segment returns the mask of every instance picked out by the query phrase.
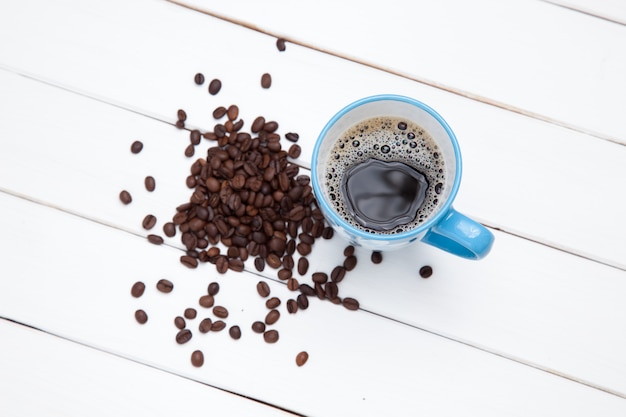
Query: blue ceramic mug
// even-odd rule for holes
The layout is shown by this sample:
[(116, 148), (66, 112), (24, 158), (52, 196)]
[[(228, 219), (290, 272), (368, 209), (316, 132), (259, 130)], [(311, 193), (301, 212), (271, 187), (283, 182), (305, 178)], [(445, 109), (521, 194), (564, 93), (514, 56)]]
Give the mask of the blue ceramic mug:
[[(378, 95), (361, 99), (340, 110), (321, 131), (314, 148), (312, 160), (312, 186), (320, 208), (326, 219), (336, 232), (353, 244), (380, 251), (402, 248), (416, 241), (421, 241), (458, 256), (469, 259), (480, 259), (487, 255), (493, 245), (494, 235), (479, 223), (456, 211), (452, 206), (461, 181), (461, 154), (455, 135), (443, 118), (430, 107), (412, 98), (395, 95)], [(349, 136), (352, 128), (374, 118), (392, 120), (405, 120), (412, 126), (421, 127), (419, 135), (427, 137), (436, 144), (434, 156), (441, 180), (437, 179), (428, 181), (429, 188), (437, 186), (436, 196), (431, 189), (430, 207), (426, 213), (419, 214), (426, 202), (420, 208), (420, 212), (410, 212), (412, 220), (398, 227), (394, 226), (387, 230), (374, 230), (362, 221), (363, 217), (339, 204), (343, 197), (351, 205), (345, 194), (350, 194), (349, 187), (339, 189), (335, 181), (345, 181), (338, 178), (330, 182), (337, 162), (345, 164), (345, 171), (337, 175), (344, 176), (345, 172), (350, 172), (350, 162), (344, 162), (343, 154), (337, 152), (338, 141), (346, 142), (343, 146), (362, 146), (358, 152), (369, 153), (370, 160), (387, 159), (385, 166), (398, 163), (388, 160), (404, 146), (412, 159), (423, 147), (421, 158), (433, 156), (425, 152), (426, 145), (414, 143), (415, 133), (393, 128), (398, 135), (381, 138), (381, 143), (359, 143), (359, 134)], [(388, 197), (394, 192), (402, 193), (406, 197), (405, 191), (395, 191), (392, 186), (383, 194)], [(422, 166), (431, 168), (430, 162), (421, 160)], [(376, 189), (375, 180), (372, 184), (372, 190)], [(419, 166), (414, 166), (416, 172), (421, 170)], [(380, 153), (380, 149), (389, 154)], [(356, 161), (355, 165), (365, 161)]]

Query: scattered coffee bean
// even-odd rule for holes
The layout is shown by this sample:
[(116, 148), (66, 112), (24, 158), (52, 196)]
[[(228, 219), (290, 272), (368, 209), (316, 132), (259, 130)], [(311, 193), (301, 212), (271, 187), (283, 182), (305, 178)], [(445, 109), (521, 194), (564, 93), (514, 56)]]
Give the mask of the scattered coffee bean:
[(273, 309), (267, 314), (265, 318), (265, 322), (267, 325), (271, 325), (276, 323), (280, 317), (280, 312), (277, 310)]
[(238, 117), (239, 113), (239, 110), (238, 106), (234, 105), (230, 105), (227, 110), (227, 115), (229, 120), (231, 121), (235, 121)]
[(265, 260), (261, 257), (256, 257), (254, 261), (255, 269), (256, 267), (257, 271), (261, 272), (264, 270), (265, 266)]
[(376, 264), (380, 264), (381, 263), (383, 259), (382, 252), (378, 251), (373, 251), (371, 255), (371, 259), (372, 263)]
[(350, 297), (344, 297), (342, 301), (343, 306), (349, 310), (358, 310), (359, 308), (359, 304), (358, 300), (355, 299)]
[(131, 144), (131, 148), (130, 149), (133, 154), (138, 154), (143, 148), (143, 143), (140, 141), (135, 141)]
[(186, 121), (187, 117), (187, 116), (186, 112), (182, 109), (179, 109), (177, 112), (177, 120), (182, 122)]
[(431, 266), (425, 265), (427, 266), (422, 266), (419, 271), (421, 277), (424, 278), (428, 278), (431, 276), (432, 276), (433, 271)]
[(180, 316), (176, 316), (174, 320), (175, 327), (179, 329), (180, 330), (184, 329), (186, 326), (186, 322), (184, 318)]
[(299, 135), (296, 133), (290, 132), (286, 134), (285, 133), (285, 138), (290, 141), (293, 142), (297, 142), (299, 138)]
[(277, 297), (272, 297), (266, 301), (266, 307), (269, 309), (274, 309), (278, 307), (281, 303), (281, 300)]
[(227, 109), (223, 106), (218, 106), (220, 107), (215, 108), (212, 114), (214, 119), (221, 119), (227, 113)]
[(331, 281), (337, 283), (341, 282), (345, 276), (346, 270), (346, 268), (342, 266), (336, 266), (331, 273)]
[(186, 308), (184, 312), (184, 314), (185, 318), (190, 319), (195, 319), (197, 315), (197, 313), (196, 309), (192, 308)]
[(213, 79), (210, 83), (208, 89), (208, 90), (211, 95), (215, 95), (221, 90), (222, 84), (220, 80), (218, 79)]
[(161, 279), (157, 282), (156, 286), (157, 290), (158, 290), (163, 293), (170, 293), (173, 289), (174, 286), (172, 282), (166, 279)]
[(302, 276), (304, 276), (307, 272), (309, 267), (309, 263), (308, 259), (304, 257), (300, 257), (298, 261), (298, 267), (297, 265), (298, 274)]
[(155, 225), (157, 220), (155, 216), (150, 214), (149, 214), (144, 217), (144, 218), (142, 222), (142, 227), (147, 230), (148, 230), (152, 229)]
[(226, 323), (225, 322), (221, 320), (216, 320), (218, 321), (213, 322), (211, 326), (211, 331), (214, 332), (218, 332), (222, 330), (226, 327)]
[(164, 234), (168, 237), (172, 237), (175, 236), (176, 232), (176, 228), (173, 222), (166, 222), (168, 223), (164, 224), (163, 229)]
[(140, 309), (139, 309), (135, 311), (135, 317), (136, 321), (140, 324), (144, 324), (148, 321), (148, 317), (146, 312), (144, 310)]
[(346, 271), (350, 271), (354, 269), (355, 268), (357, 263), (357, 259), (354, 255), (350, 255), (345, 258), (343, 265)]
[(298, 310), (298, 306), (297, 301), (293, 299), (289, 299), (286, 304), (287, 309), (288, 313), (293, 314), (295, 314)]
[(327, 240), (332, 238), (334, 234), (334, 230), (332, 227), (328, 226), (324, 228), (322, 233), (322, 237)]
[(260, 321), (255, 321), (252, 325), (251, 327), (254, 332), (257, 333), (263, 333), (265, 330), (266, 326), (264, 322)]
[(272, 79), (271, 80), (271, 75), (268, 73), (264, 73), (261, 78), (261, 84), (262, 88), (267, 89), (271, 87)]
[(279, 51), (285, 51), (286, 48), (285, 41), (286, 43), (285, 39), (281, 38), (278, 38), (276, 42), (276, 46)]
[(201, 296), (199, 299), (199, 305), (205, 308), (209, 308), (213, 307), (214, 303), (214, 298), (212, 295), (208, 294), (208, 295)]
[(257, 285), (257, 291), (261, 297), (268, 297), (270, 294), (270, 288), (268, 284), (264, 281), (259, 281)]
[(277, 275), (280, 280), (287, 280), (291, 278), (292, 276), (292, 270), (283, 268), (279, 270)]
[(187, 267), (192, 269), (197, 268), (198, 264), (198, 260), (195, 258), (191, 256), (188, 255), (184, 255), (180, 257), (180, 260), (181, 264)]
[(136, 281), (131, 288), (131, 294), (133, 297), (138, 298), (142, 296), (145, 290), (145, 284), (140, 281)]
[(272, 344), (277, 342), (279, 338), (279, 334), (277, 330), (271, 329), (273, 330), (266, 331), (263, 335), (265, 342)]
[(222, 274), (226, 273), (229, 267), (228, 260), (229, 259), (225, 256), (219, 256), (216, 260), (215, 265), (216, 263), (216, 268), (219, 273)]
[(300, 351), (296, 356), (296, 363), (298, 367), (300, 367), (304, 365), (308, 360), (309, 356), (307, 352), (305, 351)]
[(186, 126), (185, 125), (184, 121), (178, 120), (177, 120), (175, 124), (175, 125), (178, 129), (182, 129)]
[(297, 279), (293, 278), (289, 278), (287, 281), (287, 288), (291, 291), (295, 291), (299, 289), (299, 285), (300, 285)]
[(122, 190), (119, 195), (119, 198), (122, 203), (126, 205), (130, 204), (132, 202), (132, 198), (131, 194), (127, 191), (126, 190)]
[(162, 237), (158, 235), (154, 234), (150, 234), (147, 236), (147, 240), (151, 243), (157, 245), (163, 244), (164, 241)]
[(204, 362), (204, 356), (201, 350), (196, 350), (192, 353), (191, 358), (191, 362), (194, 367), (199, 367), (203, 366)]
[(288, 156), (293, 159), (298, 159), (301, 154), (301, 148), (299, 145), (295, 144), (292, 144), (288, 150)]
[(196, 73), (194, 77), (194, 80), (195, 84), (200, 85), (201, 85), (204, 83), (205, 79), (204, 75), (201, 73)]
[(188, 342), (192, 337), (192, 332), (188, 329), (181, 329), (177, 334), (175, 339), (178, 344), (184, 344)]
[(207, 293), (212, 296), (214, 296), (218, 294), (220, 289), (220, 286), (218, 282), (211, 282), (207, 288)]
[(312, 281), (318, 283), (323, 284), (328, 280), (328, 276), (326, 273), (322, 272), (317, 272), (312, 274)]
[(229, 335), (230, 335), (232, 339), (237, 340), (241, 338), (241, 330), (239, 326), (235, 325), (234, 325), (229, 328)]
[(343, 253), (345, 257), (348, 257), (354, 255), (355, 250), (354, 246), (350, 245), (345, 248)]
[(336, 299), (339, 291), (336, 283), (331, 281), (326, 283), (324, 289), (325, 287), (325, 293), (327, 298), (331, 300)]
[(265, 124), (265, 118), (262, 116), (258, 116), (253, 122), (252, 126), (251, 127), (251, 132), (256, 133), (260, 132), (263, 127)]
[[(316, 295), (316, 291), (314, 288), (307, 284), (301, 284), (299, 287), (300, 292), (308, 296), (314, 296)], [(317, 285), (321, 285), (318, 283), (314, 284)]]
[(190, 132), (190, 143), (193, 145), (197, 145), (200, 143), (202, 135), (201, 134), (199, 130), (195, 129)]
[(206, 318), (202, 320), (199, 325), (199, 331), (204, 334), (209, 332), (211, 330), (212, 324), (213, 324), (211, 319), (210, 318)]
[(155, 179), (151, 176), (146, 176), (144, 182), (145, 187), (147, 191), (151, 192), (155, 190)]
[(186, 157), (190, 157), (194, 156), (195, 152), (195, 148), (193, 144), (191, 144), (187, 146), (184, 152), (184, 154)]
[(221, 318), (227, 318), (229, 314), (228, 310), (225, 307), (221, 306), (215, 306), (212, 311), (215, 316)]
[(297, 298), (297, 302), (298, 308), (302, 310), (306, 310), (308, 308), (309, 304), (308, 298), (307, 295), (303, 294), (299, 294)]

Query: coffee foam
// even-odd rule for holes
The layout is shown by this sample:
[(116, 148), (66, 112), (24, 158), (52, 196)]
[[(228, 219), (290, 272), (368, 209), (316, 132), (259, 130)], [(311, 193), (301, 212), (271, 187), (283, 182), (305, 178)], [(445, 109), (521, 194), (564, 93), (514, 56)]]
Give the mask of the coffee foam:
[[(341, 134), (334, 144), (329, 154), (325, 175), (326, 197), (338, 215), (355, 228), (376, 234), (393, 234), (408, 231), (417, 227), (437, 211), (440, 195), (446, 186), (444, 162), (440, 149), (431, 136), (420, 126), (401, 118), (381, 116), (368, 119), (358, 123)], [(425, 176), (428, 183), (425, 200), (418, 210), (414, 220), (390, 231), (380, 231), (367, 228), (358, 223), (349, 212), (345, 201), (340, 191), (344, 174), (351, 167), (370, 158), (374, 158), (383, 161), (399, 161), (414, 168)], [(401, 124), (406, 124), (406, 129), (400, 129)]]

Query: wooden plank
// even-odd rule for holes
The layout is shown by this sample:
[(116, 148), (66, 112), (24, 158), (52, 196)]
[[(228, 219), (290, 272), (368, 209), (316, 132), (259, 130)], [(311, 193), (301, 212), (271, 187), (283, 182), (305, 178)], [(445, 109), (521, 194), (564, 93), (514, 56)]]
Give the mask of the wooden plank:
[(592, 1), (586, 0), (543, 0), (545, 1), (587, 14), (611, 21), (619, 24), (626, 25), (626, 3), (620, 0), (596, 0)]
[(0, 370), (3, 376), (0, 380), (0, 412), (13, 417), (43, 415), (135, 416), (139, 415), (164, 416), (180, 415), (203, 416), (210, 412), (227, 412), (234, 416), (284, 416), (292, 414), (267, 405), (144, 365), (5, 320), (0, 320)]
[[(267, 310), (254, 288), (259, 276), (246, 273), (230, 273), (220, 276), (208, 268), (193, 271), (171, 261), (177, 250), (164, 246), (153, 246), (125, 232), (1, 193), (0, 200), (3, 210), (0, 222), (4, 237), (0, 242), (2, 291), (0, 295), (0, 315), (135, 361), (306, 415), (378, 416), (385, 414), (427, 414), (438, 416), (465, 413), (493, 416), (510, 415), (550, 416), (562, 413), (584, 416), (599, 410), (609, 417), (626, 413), (626, 399), (496, 355), (363, 311), (353, 312), (332, 304), (313, 301), (308, 310), (289, 316), (281, 305), (283, 316), (275, 326), (281, 334), (278, 344), (268, 344), (250, 330), (249, 324), (263, 316)], [(195, 330), (199, 319), (188, 321), (188, 327), (194, 331), (191, 341), (179, 346), (174, 340), (176, 330), (171, 320), (187, 307), (194, 306), (212, 280), (221, 283), (216, 299), (230, 309), (229, 324), (240, 323), (244, 336), (236, 342), (224, 333), (201, 334)], [(145, 293), (139, 300), (130, 297), (129, 288), (138, 278), (148, 284)], [(164, 276), (174, 281), (174, 290), (169, 294), (158, 293), (153, 284)], [(189, 364), (189, 355), (196, 348), (205, 352), (205, 366), (196, 369)], [(268, 280), (273, 295), (286, 300), (291, 295), (284, 285)], [(136, 308), (144, 308), (150, 317), (143, 327), (134, 321), (133, 313)], [(310, 352), (309, 361), (299, 369), (294, 362), (295, 355), (302, 350)], [(133, 368), (118, 375), (121, 380), (143, 378)], [(31, 347), (34, 352), (46, 350), (47, 344)], [(72, 352), (65, 346), (60, 349), (68, 359)], [(24, 236), (37, 236), (36, 240), (25, 241)], [(200, 317), (210, 316), (206, 310), (200, 310)], [(11, 367), (10, 380), (14, 379), (15, 368)]]
[(334, 2), (330, 0), (297, 6), (286, 1), (267, 4), (251, 1), (213, 3), (205, 0), (175, 0), (236, 22), (322, 50), (381, 68), (476, 99), (626, 144), (626, 129), (621, 121), (626, 104), (626, 54), (626, 27), (567, 10), (548, 3), (523, 0), (503, 2), (495, 0), (464, 1), (450, 0), (436, 2), (392, 0), (381, 7), (377, 2)]

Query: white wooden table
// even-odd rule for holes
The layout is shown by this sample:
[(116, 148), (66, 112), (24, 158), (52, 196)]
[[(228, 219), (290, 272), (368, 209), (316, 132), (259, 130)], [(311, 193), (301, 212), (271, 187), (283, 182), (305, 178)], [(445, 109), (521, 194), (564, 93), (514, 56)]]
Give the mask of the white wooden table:
[[(626, 416), (626, 5), (616, 1), (462, 0), (361, 2), (284, 2), (181, 0), (180, 4), (159, 0), (87, 2), (76, 0), (1, 0), (0, 13), (0, 416), (254, 415), (359, 416), (405, 415), (556, 416)], [(357, 247), (358, 265), (341, 284), (341, 295), (359, 299), (361, 310), (353, 311), (312, 297), (308, 310), (288, 315), (284, 301), (294, 296), (271, 268), (258, 273), (249, 259), (245, 271), (218, 274), (211, 263), (189, 270), (178, 261), (183, 249), (179, 235), (158, 246), (147, 243), (141, 219), (148, 213), (157, 216), (156, 232), (191, 195), (185, 183), (192, 160), (184, 156), (190, 131), (174, 128), (178, 108), (187, 111), (186, 129), (213, 130), (212, 110), (237, 103), (247, 127), (258, 114), (280, 123), (279, 133), (299, 132), (301, 172), (307, 174), (314, 142), (325, 122), (341, 107), (359, 98), (378, 93), (403, 94), (424, 101), (439, 111), (457, 133), (464, 158), (464, 179), (454, 207), (487, 225), (497, 237), (491, 254), (482, 261), (466, 261), (422, 244), (385, 255), (382, 264), (372, 264), (366, 251)], [(220, 283), (219, 303), (230, 308), (229, 324), (241, 324), (243, 338), (233, 341), (226, 332), (195, 332), (201, 317), (212, 315), (197, 303), (211, 281)], [(249, 327), (268, 312), (255, 287), (263, 279), (282, 300), (278, 343), (268, 344)], [(342, 261), (345, 243), (336, 238), (315, 243), (305, 283), (315, 270), (328, 270)], [(173, 319), (188, 307), (197, 307), (200, 317), (187, 323), (195, 333), (190, 343), (176, 344)], [(160, 278), (172, 279), (176, 289), (166, 296), (154, 288)], [(215, 97), (206, 91), (209, 79), (220, 78), (224, 87)], [(142, 298), (131, 298), (130, 287), (139, 280), (148, 286)], [(192, 367), (189, 355), (198, 348), (205, 353), (204, 366)], [(157, 189), (150, 194), (142, 187), (145, 175), (156, 177)], [(134, 201), (126, 207), (117, 199), (122, 188), (131, 191)], [(150, 315), (146, 325), (138, 325), (133, 315), (139, 307)], [(267, 71), (273, 78), (271, 89), (260, 88), (260, 76)], [(295, 356), (300, 350), (310, 353), (306, 365), (296, 367)], [(433, 277), (421, 279), (417, 269), (432, 265)], [(136, 156), (128, 148), (137, 139), (145, 145)], [(200, 71), (208, 81), (199, 88), (192, 79)], [(275, 48), (278, 36), (287, 39), (285, 52)], [(204, 140), (195, 152), (202, 157), (210, 143)]]

